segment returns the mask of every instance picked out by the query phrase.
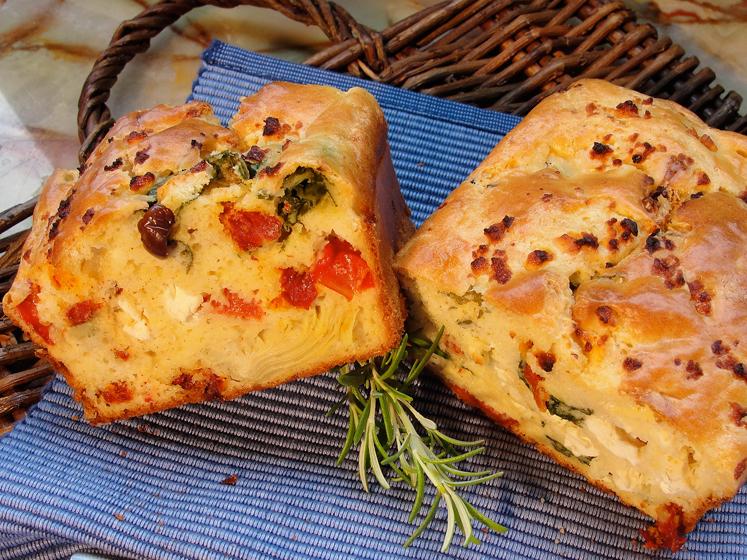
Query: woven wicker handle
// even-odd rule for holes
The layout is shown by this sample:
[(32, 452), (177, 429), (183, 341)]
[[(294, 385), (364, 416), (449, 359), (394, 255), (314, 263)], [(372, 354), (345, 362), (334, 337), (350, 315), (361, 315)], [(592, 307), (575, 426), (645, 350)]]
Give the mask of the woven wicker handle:
[(349, 42), (352, 38), (359, 43), (356, 54), (362, 51), (369, 62), (383, 58), (383, 44), (380, 34), (359, 23), (343, 8), (326, 0), (164, 0), (147, 8), (132, 19), (124, 21), (116, 30), (108, 46), (97, 59), (84, 83), (78, 104), (78, 133), (80, 142), (79, 159), (81, 165), (113, 124), (114, 120), (106, 103), (121, 71), (134, 56), (147, 50), (151, 39), (192, 9), (206, 5), (229, 8), (244, 4), (272, 9), (298, 22), (318, 27), (331, 40), (338, 44)]

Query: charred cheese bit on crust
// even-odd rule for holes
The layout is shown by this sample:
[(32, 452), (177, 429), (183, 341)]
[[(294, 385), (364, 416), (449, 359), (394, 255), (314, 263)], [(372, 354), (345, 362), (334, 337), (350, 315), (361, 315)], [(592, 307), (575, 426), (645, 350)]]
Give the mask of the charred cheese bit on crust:
[(648, 545), (676, 549), (705, 512), (735, 495), (747, 476), (747, 204), (743, 177), (747, 176), (747, 138), (737, 134), (714, 130), (674, 103), (652, 99), (602, 81), (582, 81), (540, 103), (425, 223), (397, 257), (398, 272), (413, 303), (414, 322), (432, 336), (442, 324), (451, 360), (438, 362), (437, 370), (454, 392), (558, 461), (652, 517), (656, 523), (646, 534)]
[(243, 101), (229, 128), (222, 127), (203, 102), (136, 112), (119, 119), (83, 167), (82, 173), (56, 170), (43, 189), (17, 278), (3, 302), (6, 313), (29, 333), (68, 380), (91, 422), (102, 423), (211, 398), (228, 398), (327, 370), (332, 366), (381, 354), (399, 342), (403, 327), (404, 307), (392, 267), (393, 253), (413, 231), (391, 164), (383, 114), (372, 96), (357, 87), (345, 93), (328, 87), (273, 83)]

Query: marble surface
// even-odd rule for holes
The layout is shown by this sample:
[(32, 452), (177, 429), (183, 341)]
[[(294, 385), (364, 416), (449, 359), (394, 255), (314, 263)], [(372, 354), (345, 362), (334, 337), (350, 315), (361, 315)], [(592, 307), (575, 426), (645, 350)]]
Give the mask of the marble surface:
[[(98, 53), (105, 47), (118, 23), (135, 15), (153, 0), (0, 0), (0, 209), (22, 202), (37, 192), (43, 180), (54, 167), (76, 167), (78, 143), (76, 125), (77, 102), (81, 85)], [(246, 7), (234, 8), (229, 18), (222, 9), (209, 7), (192, 11), (156, 38), (148, 52), (139, 56), (128, 65), (113, 90), (109, 105), (114, 115), (160, 103), (181, 103), (187, 95), (199, 64), (199, 55), (213, 37), (253, 50), (300, 62), (314, 51), (327, 45), (326, 37), (316, 29), (306, 27), (268, 10)], [(747, 97), (747, 58), (742, 54), (747, 48), (747, 0), (629, 0), (639, 13), (661, 24), (664, 30), (714, 68), (723, 84)], [(337, 0), (358, 20), (379, 30), (436, 0), (379, 1)]]
[(629, 2), (642, 18), (655, 23), (662, 33), (669, 35), (672, 39), (685, 47), (688, 53), (698, 56), (702, 64), (713, 69), (720, 83), (726, 91), (733, 90), (744, 97), (743, 108), (747, 107), (747, 23), (747, 0), (636, 0)]
[[(134, 16), (153, 0), (0, 0), (0, 210), (23, 201), (37, 192), (44, 178), (56, 167), (77, 167), (78, 139), (76, 125), (77, 103), (82, 84), (99, 52), (105, 48), (119, 23)], [(319, 30), (292, 21), (270, 10), (248, 7), (233, 8), (229, 18), (223, 9), (206, 7), (192, 11), (154, 39), (148, 52), (137, 56), (125, 69), (113, 90), (109, 106), (115, 116), (160, 103), (181, 104), (188, 94), (197, 70), (201, 51), (216, 37), (245, 48), (300, 62), (329, 42)], [(341, 4), (357, 19), (375, 28), (380, 28), (421, 8), (424, 2), (368, 2), (364, 0), (341, 0)]]

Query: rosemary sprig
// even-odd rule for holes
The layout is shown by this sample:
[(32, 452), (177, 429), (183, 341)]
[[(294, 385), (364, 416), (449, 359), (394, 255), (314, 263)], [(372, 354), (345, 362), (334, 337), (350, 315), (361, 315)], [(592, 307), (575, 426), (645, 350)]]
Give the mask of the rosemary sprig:
[(413, 523), (423, 507), (426, 481), (436, 488), (436, 494), (422, 521), (403, 545), (408, 546), (433, 522), (439, 505), (443, 502), (447, 512), (447, 525), (441, 550), (447, 552), (458, 526), (464, 537), (463, 545), (479, 544), (472, 527), (474, 520), (497, 532), (504, 533), (507, 529), (481, 513), (458, 493), (459, 488), (483, 483), (501, 476), (501, 472), (480, 471), (472, 472), (459, 469), (456, 464), (484, 451), (483, 441), (462, 441), (450, 437), (438, 430), (436, 423), (420, 414), (413, 405), (409, 390), (434, 354), (449, 358), (438, 346), (443, 332), (442, 327), (433, 342), (405, 335), (399, 347), (383, 356), (338, 369), (338, 380), (346, 389), (346, 396), (331, 413), (348, 401), (349, 423), (346, 439), (338, 459), (340, 465), (354, 445), (358, 445), (358, 472), (364, 490), (368, 492), (368, 472), (372, 474), (382, 488), (390, 489), (390, 482), (403, 482), (415, 489), (415, 498), (408, 520)]

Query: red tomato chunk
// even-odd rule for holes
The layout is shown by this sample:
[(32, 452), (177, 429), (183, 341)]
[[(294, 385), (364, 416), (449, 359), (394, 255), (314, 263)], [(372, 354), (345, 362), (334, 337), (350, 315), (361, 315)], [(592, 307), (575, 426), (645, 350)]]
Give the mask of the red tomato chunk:
[(310, 273), (305, 271), (298, 271), (291, 268), (284, 268), (281, 272), (281, 286), (283, 298), (292, 306), (309, 309), (318, 295), (315, 284), (314, 279)]
[(91, 300), (85, 300), (71, 306), (66, 313), (67, 318), (71, 325), (76, 326), (87, 322), (92, 318), (101, 306), (102, 305)]
[(351, 300), (354, 294), (374, 286), (373, 276), (367, 263), (361, 256), (360, 251), (356, 250), (350, 243), (331, 234), (328, 240), (312, 270), (313, 278), (319, 283)]
[(258, 319), (263, 317), (264, 313), (263, 309), (257, 301), (253, 299), (249, 301), (242, 299), (237, 293), (233, 292), (227, 288), (223, 288), (223, 293), (227, 303), (224, 303), (213, 300), (209, 301), (211, 305), (217, 313), (245, 319)]
[(282, 224), (279, 218), (257, 211), (248, 211), (234, 208), (234, 203), (223, 203), (223, 210), (219, 218), (225, 229), (241, 250), (255, 249), (270, 241), (276, 241), (282, 234)]
[(40, 289), (38, 285), (33, 283), (30, 294), (16, 307), (23, 320), (32, 327), (37, 334), (48, 344), (53, 344), (50, 333), (50, 325), (42, 322), (39, 317), (36, 305), (39, 300), (38, 296)]

